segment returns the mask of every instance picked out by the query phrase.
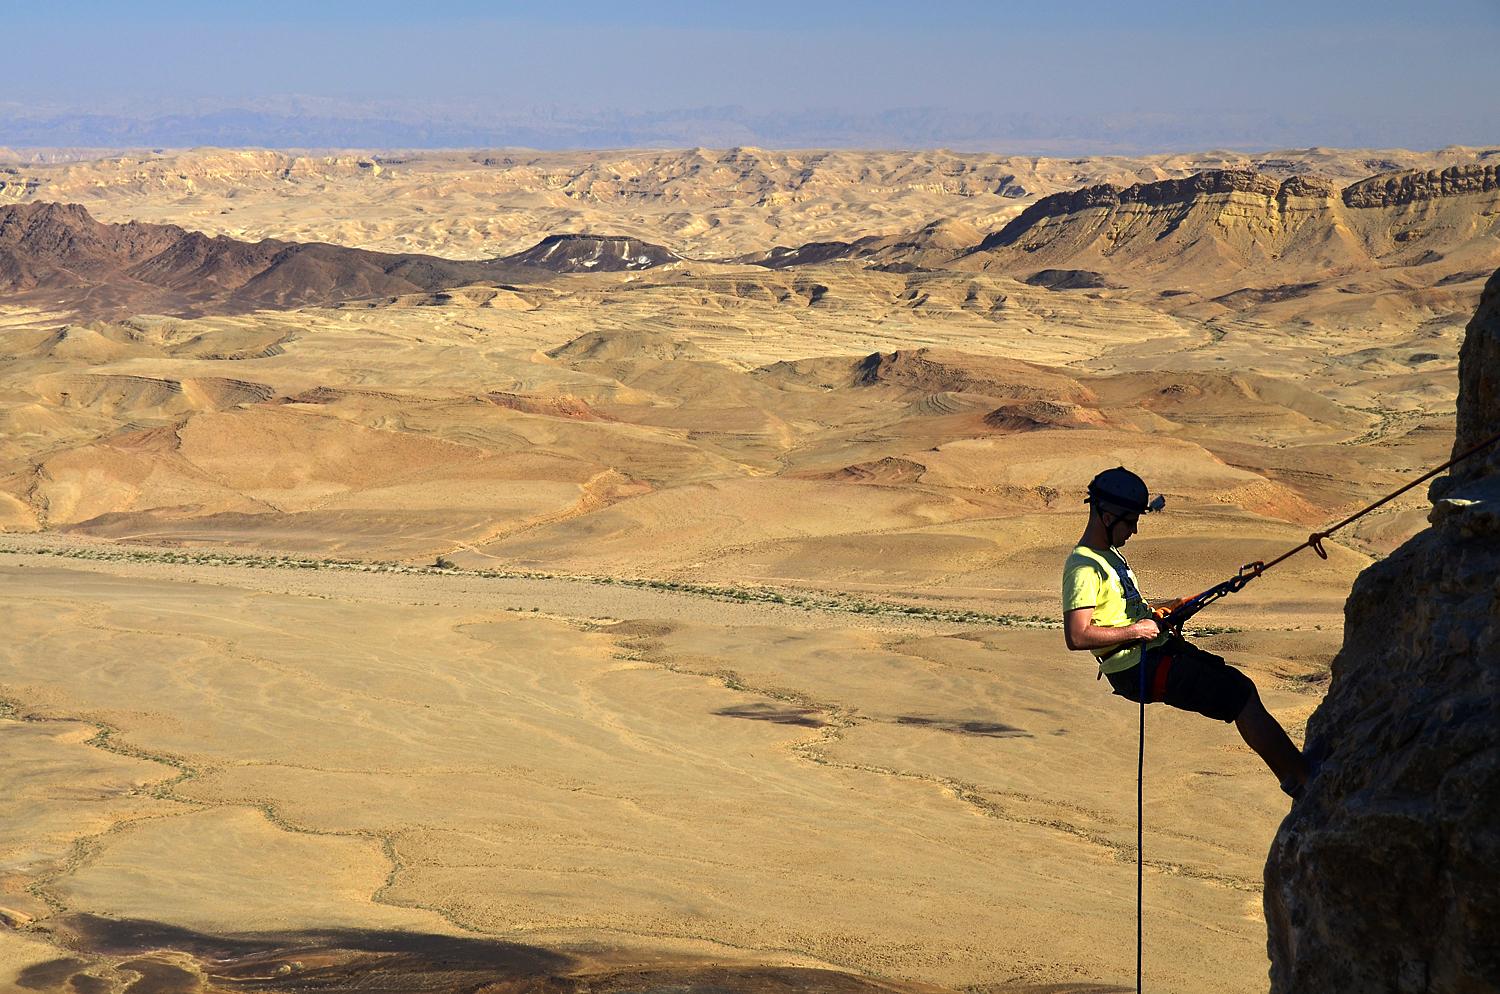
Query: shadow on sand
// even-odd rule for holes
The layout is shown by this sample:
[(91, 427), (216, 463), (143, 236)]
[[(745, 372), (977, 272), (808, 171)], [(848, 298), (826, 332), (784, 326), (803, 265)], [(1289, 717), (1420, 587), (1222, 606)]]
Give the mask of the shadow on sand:
[(813, 728), (826, 727), (828, 723), (821, 718), (817, 709), (802, 707), (783, 706), (761, 703), (753, 703), (724, 708), (714, 712), (716, 716), (732, 717)]
[(579, 964), (570, 956), (520, 944), (484, 939), (395, 931), (339, 929), (216, 936), (151, 921), (72, 915), (50, 921), (58, 938), (78, 954), (28, 967), (17, 979), (22, 990), (84, 994), (121, 989), (129, 994), (180, 994), (243, 991), (403, 991), (442, 994), (492, 989), (498, 991), (533, 989), (523, 983), (565, 975)]
[[(357, 991), (390, 994), (814, 994), (947, 994), (943, 989), (927, 985), (876, 980), (830, 970), (756, 965), (722, 965), (711, 961), (653, 956), (626, 962), (608, 954), (564, 953), (511, 942), (398, 931), (339, 929), (224, 935), (213, 935), (151, 921), (111, 919), (88, 915), (67, 915), (47, 921), (56, 939), (74, 954), (25, 968), (17, 980), (22, 991), (50, 994), (234, 994), (241, 992), (276, 994), (352, 994)], [(1087, 986), (1006, 988), (1036, 994), (1106, 994), (1120, 989)]]
[[(761, 703), (752, 703), (719, 709), (713, 713), (717, 716), (729, 717), (811, 728), (825, 728), (830, 723), (821, 717), (819, 709)], [(872, 719), (891, 721), (899, 725), (926, 727), (955, 734), (992, 738), (1013, 737), (1032, 737), (1030, 733), (1021, 728), (993, 721), (988, 721), (904, 715), (889, 719)]]
[(902, 725), (927, 727), (955, 734), (994, 738), (1017, 737), (1032, 737), (1030, 733), (1021, 728), (997, 722), (959, 719), (950, 719), (908, 715), (896, 717), (895, 722)]

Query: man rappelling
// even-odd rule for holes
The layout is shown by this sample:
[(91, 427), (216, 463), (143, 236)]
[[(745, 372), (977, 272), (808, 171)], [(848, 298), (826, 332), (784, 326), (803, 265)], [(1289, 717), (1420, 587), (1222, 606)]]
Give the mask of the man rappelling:
[(1166, 503), (1160, 495), (1152, 501), (1142, 479), (1122, 466), (1099, 473), (1088, 486), (1089, 521), (1082, 537), (1065, 562), (1063, 581), (1064, 632), (1068, 649), (1092, 651), (1115, 693), (1133, 702), (1161, 703), (1235, 725), (1242, 737), (1278, 778), (1282, 789), (1295, 799), (1308, 779), (1308, 764), (1282, 727), (1264, 707), (1252, 680), (1217, 656), (1185, 640), (1168, 622), (1169, 612), (1189, 601), (1168, 602), (1153, 606), (1145, 600), (1120, 549), (1136, 532), (1140, 515), (1160, 510)]

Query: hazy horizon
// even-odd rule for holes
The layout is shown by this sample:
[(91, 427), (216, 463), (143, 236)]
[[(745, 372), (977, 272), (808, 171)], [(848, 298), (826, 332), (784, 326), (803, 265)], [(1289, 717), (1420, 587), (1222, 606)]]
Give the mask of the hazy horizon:
[(1500, 140), (1500, 105), (1487, 78), (1500, 35), (1500, 6), (1486, 0), (1442, 0), (1416, 19), (1408, 8), (1337, 1), (1311, 8), (1280, 2), (1250, 10), (1217, 10), (1166, 0), (1126, 11), (1093, 1), (1052, 12), (965, 0), (920, 13), (895, 3), (762, 4), (753, 12), (725, 5), (656, 4), (651, 11), (622, 11), (601, 3), (574, 4), (564, 13), (462, 3), (418, 11), (392, 3), (200, 8), (176, 2), (125, 11), (100, 3), (73, 4), (65, 11), (20, 10), (7, 17), (14, 38), (25, 37), (0, 70), (0, 147), (521, 147), (549, 149), (760, 145), (781, 148), (921, 148), (1059, 154), (1326, 146), (1432, 148)]

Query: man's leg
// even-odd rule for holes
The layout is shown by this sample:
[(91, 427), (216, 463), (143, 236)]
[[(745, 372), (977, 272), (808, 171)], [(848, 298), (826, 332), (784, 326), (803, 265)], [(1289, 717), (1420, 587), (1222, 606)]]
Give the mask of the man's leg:
[(1252, 694), (1234, 723), (1245, 742), (1257, 753), (1285, 787), (1294, 790), (1300, 789), (1308, 780), (1308, 770), (1306, 762), (1283, 728), (1265, 708), (1257, 694)]

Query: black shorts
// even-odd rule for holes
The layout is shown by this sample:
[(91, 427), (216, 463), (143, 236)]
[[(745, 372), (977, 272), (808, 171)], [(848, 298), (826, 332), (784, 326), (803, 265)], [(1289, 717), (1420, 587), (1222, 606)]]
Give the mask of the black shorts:
[(1173, 638), (1163, 645), (1146, 651), (1141, 664), (1121, 672), (1105, 674), (1115, 692), (1133, 702), (1140, 701), (1141, 665), (1144, 665), (1148, 703), (1164, 702), (1170, 706), (1227, 722), (1233, 722), (1257, 691), (1253, 682), (1221, 657), (1179, 638)]

